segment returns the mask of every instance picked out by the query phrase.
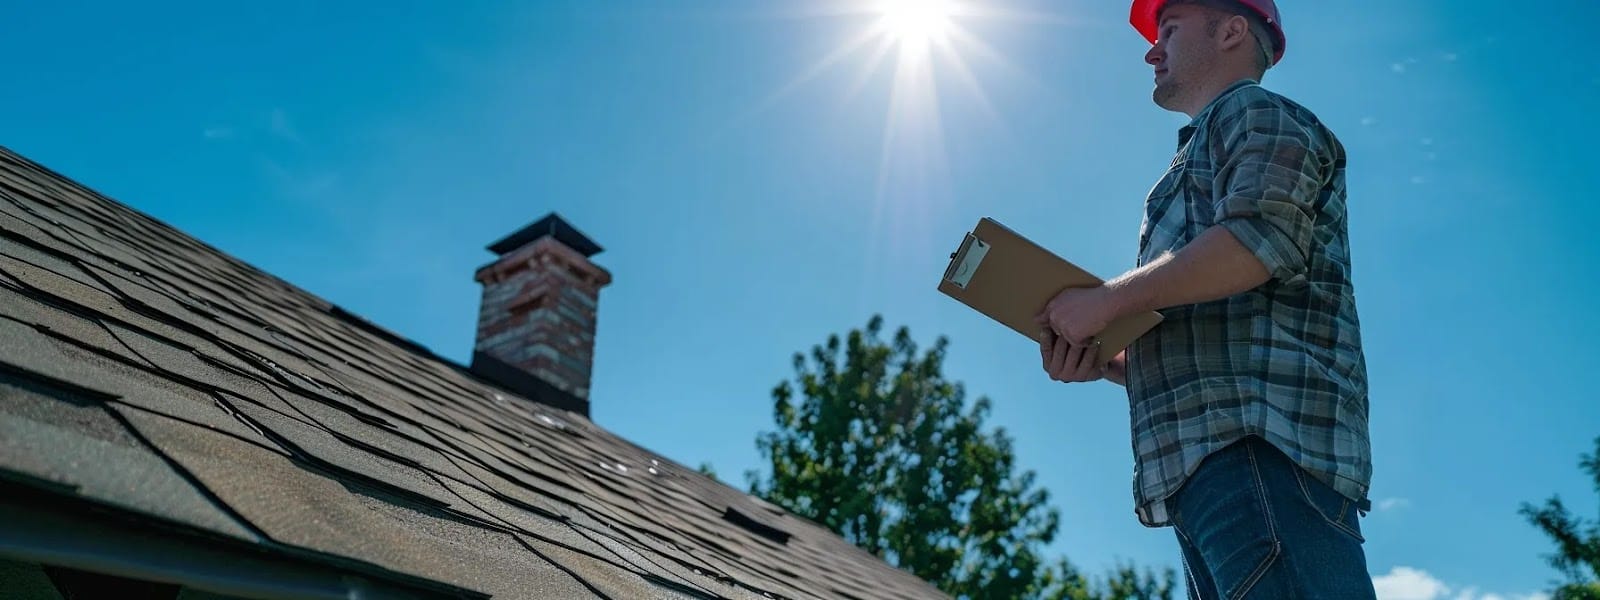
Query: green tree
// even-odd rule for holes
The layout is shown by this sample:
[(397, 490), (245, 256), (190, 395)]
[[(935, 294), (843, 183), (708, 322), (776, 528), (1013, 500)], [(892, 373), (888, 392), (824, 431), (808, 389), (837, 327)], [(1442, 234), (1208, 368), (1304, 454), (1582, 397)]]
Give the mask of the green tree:
[[(1558, 496), (1551, 496), (1541, 508), (1524, 502), (1519, 511), (1529, 522), (1545, 532), (1557, 546), (1557, 552), (1546, 556), (1552, 566), (1564, 573), (1570, 580), (1555, 591), (1554, 600), (1600, 600), (1600, 557), (1600, 521), (1590, 522), (1570, 513)], [(1581, 456), (1580, 467), (1594, 479), (1596, 493), (1600, 495), (1600, 436), (1595, 441), (1595, 454)]]
[(1035, 473), (1016, 468), (1011, 440), (1003, 429), (984, 430), (991, 400), (981, 396), (968, 408), (962, 384), (946, 380), (941, 372), (949, 341), (943, 337), (921, 354), (906, 327), (900, 328), (889, 343), (880, 338), (884, 319), (874, 315), (865, 328), (852, 330), (843, 338), (835, 334), (806, 354), (794, 354), (795, 379), (779, 383), (773, 391), (776, 430), (760, 434), (756, 443), (771, 472), (765, 479), (755, 470), (746, 474), (752, 493), (832, 530), (848, 541), (928, 581), (956, 598), (1125, 599), (1170, 598), (1174, 576), (1169, 568), (1162, 578), (1126, 567), (1100, 585), (1089, 582), (1064, 560), (1050, 564), (1040, 552), (1057, 534), (1060, 519), (1045, 490), (1035, 487)]
[(698, 472), (709, 477), (714, 480), (719, 480), (718, 476), (713, 466), (710, 462), (703, 462), (697, 467)]
[(1102, 580), (1092, 581), (1082, 575), (1067, 559), (1061, 559), (1056, 565), (1042, 576), (1043, 583), (1038, 587), (1043, 591), (1038, 597), (1048, 600), (1170, 600), (1175, 592), (1176, 576), (1171, 569), (1164, 570), (1160, 576), (1148, 569), (1142, 571), (1131, 564), (1120, 564)]

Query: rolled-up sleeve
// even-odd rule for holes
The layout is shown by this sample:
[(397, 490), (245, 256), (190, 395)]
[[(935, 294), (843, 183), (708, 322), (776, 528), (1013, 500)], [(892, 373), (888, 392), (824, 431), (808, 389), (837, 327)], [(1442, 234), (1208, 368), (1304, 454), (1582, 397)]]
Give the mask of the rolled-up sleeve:
[(1313, 244), (1317, 195), (1324, 181), (1322, 164), (1313, 135), (1279, 107), (1251, 103), (1234, 113), (1233, 118), (1220, 119), (1218, 134), (1224, 153), (1217, 162), (1219, 168), (1216, 181), (1219, 190), (1214, 208), (1214, 222), (1224, 227), (1263, 264), (1274, 280), (1286, 281), (1304, 273)]

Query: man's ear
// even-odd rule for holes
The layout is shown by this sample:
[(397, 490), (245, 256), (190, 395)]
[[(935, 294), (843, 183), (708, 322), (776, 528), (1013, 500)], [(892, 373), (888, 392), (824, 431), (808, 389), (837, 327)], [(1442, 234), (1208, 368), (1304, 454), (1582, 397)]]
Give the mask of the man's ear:
[(1231, 51), (1247, 43), (1251, 36), (1250, 26), (1248, 21), (1244, 16), (1233, 15), (1226, 18), (1219, 29), (1217, 40), (1219, 49), (1226, 51)]

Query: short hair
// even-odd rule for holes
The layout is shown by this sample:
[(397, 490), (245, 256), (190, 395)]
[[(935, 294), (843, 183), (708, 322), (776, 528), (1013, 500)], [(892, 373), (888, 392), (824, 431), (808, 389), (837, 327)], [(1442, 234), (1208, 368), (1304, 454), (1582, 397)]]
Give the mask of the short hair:
[(1276, 39), (1260, 14), (1237, 0), (1170, 0), (1161, 8), (1163, 12), (1171, 7), (1181, 5), (1193, 5), (1208, 9), (1212, 12), (1207, 20), (1208, 36), (1215, 36), (1224, 16), (1243, 16), (1249, 25), (1250, 31), (1255, 40), (1259, 51), (1256, 58), (1256, 71), (1262, 75), (1271, 67), (1276, 49)]

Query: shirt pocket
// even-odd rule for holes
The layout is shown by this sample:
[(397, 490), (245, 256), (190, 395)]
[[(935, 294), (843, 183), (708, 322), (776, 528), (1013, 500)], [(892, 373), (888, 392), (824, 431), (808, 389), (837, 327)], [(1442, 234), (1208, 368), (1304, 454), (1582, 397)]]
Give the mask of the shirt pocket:
[(1190, 238), (1197, 236), (1205, 229), (1215, 224), (1216, 200), (1226, 194), (1226, 189), (1217, 189), (1216, 171), (1202, 161), (1190, 161), (1190, 165), (1185, 171), (1180, 181), (1186, 200), (1186, 212), (1188, 219), (1186, 230)]
[(1185, 190), (1185, 175), (1189, 168), (1189, 161), (1181, 160), (1174, 162), (1151, 189), (1145, 203), (1145, 216), (1141, 225), (1138, 262), (1141, 266), (1157, 256), (1181, 243), (1187, 219), (1187, 211), (1181, 206), (1174, 206), (1182, 203)]

